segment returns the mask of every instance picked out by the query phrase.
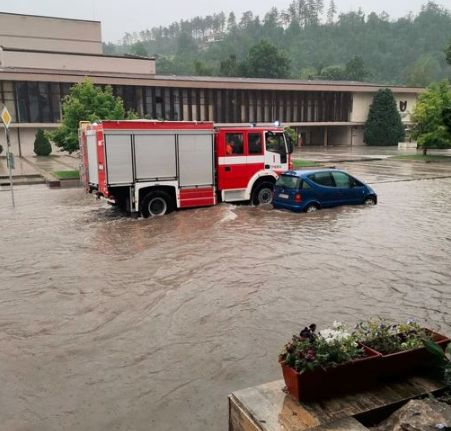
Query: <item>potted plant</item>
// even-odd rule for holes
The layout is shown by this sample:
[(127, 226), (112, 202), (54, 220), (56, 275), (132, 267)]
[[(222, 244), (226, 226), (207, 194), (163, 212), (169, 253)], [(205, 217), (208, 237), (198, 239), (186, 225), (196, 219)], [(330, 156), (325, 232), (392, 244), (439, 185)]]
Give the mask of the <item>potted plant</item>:
[(353, 334), (362, 344), (378, 352), (382, 355), (379, 371), (380, 378), (401, 376), (422, 369), (427, 368), (431, 363), (431, 355), (424, 346), (424, 342), (427, 340), (433, 341), (443, 348), (448, 344), (449, 338), (445, 336), (426, 328), (421, 327), (416, 321), (410, 320), (405, 323), (395, 323), (378, 318), (358, 323)]
[(292, 340), (286, 344), (279, 356), (279, 358), (288, 392), (300, 401), (308, 401), (337, 395), (344, 392), (364, 389), (374, 383), (375, 362), (380, 358), (380, 354), (365, 346), (358, 343), (355, 335), (351, 333), (339, 322), (335, 322), (332, 328), (317, 332), (315, 323), (306, 327), (297, 335), (293, 335)]

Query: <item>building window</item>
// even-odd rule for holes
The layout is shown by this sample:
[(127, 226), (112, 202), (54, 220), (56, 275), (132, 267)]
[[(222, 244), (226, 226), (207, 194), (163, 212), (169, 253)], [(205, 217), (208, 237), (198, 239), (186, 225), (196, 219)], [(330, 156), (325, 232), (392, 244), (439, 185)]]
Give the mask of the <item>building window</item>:
[(52, 110), (53, 122), (57, 122), (61, 121), (62, 117), (62, 98), (60, 90), (60, 85), (57, 83), (51, 83), (50, 86), (50, 96), (51, 106)]
[(2, 103), (6, 106), (12, 118), (12, 122), (17, 122), (17, 119), (15, 103), (14, 86), (13, 82), (9, 81), (0, 81), (2, 93), (1, 95), (2, 99)]

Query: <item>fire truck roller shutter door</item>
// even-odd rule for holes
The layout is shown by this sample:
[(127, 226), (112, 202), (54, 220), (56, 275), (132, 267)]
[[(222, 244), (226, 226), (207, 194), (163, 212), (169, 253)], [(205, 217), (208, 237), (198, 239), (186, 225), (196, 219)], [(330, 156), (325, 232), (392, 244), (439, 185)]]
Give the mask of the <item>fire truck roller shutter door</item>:
[(214, 155), (213, 151), (214, 147), (213, 134), (209, 133), (199, 134), (201, 133), (191, 134), (179, 134), (178, 138), (179, 160), (179, 179), (181, 187), (193, 186), (214, 185)]
[(112, 185), (125, 184), (129, 184), (133, 182), (132, 148), (131, 139), (131, 134), (124, 134), (105, 134), (105, 146), (107, 166), (108, 171), (107, 176), (108, 184)]
[(158, 179), (176, 179), (176, 159), (175, 138), (175, 134), (135, 134), (134, 138), (135, 144), (136, 178), (138, 180), (159, 178)]

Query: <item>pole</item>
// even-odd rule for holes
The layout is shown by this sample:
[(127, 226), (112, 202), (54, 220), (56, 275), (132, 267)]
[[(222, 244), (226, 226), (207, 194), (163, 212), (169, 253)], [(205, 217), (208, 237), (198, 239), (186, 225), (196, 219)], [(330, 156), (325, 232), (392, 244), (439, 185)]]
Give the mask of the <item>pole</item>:
[(7, 144), (7, 151), (6, 155), (9, 168), (9, 174), (10, 184), (11, 194), (12, 204), (13, 208), (15, 208), (15, 204), (13, 187), (12, 170), (12, 161), (10, 147), (9, 129), (5, 127), (5, 132)]

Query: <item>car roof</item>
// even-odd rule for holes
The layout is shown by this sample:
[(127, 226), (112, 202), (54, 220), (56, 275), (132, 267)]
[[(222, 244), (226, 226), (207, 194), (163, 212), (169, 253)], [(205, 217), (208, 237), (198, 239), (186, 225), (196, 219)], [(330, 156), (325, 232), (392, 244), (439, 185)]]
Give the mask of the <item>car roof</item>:
[(303, 177), (308, 176), (306, 175), (314, 174), (320, 172), (345, 172), (345, 171), (332, 168), (324, 168), (320, 169), (312, 169), (292, 170), (283, 172), (282, 175), (290, 176)]

